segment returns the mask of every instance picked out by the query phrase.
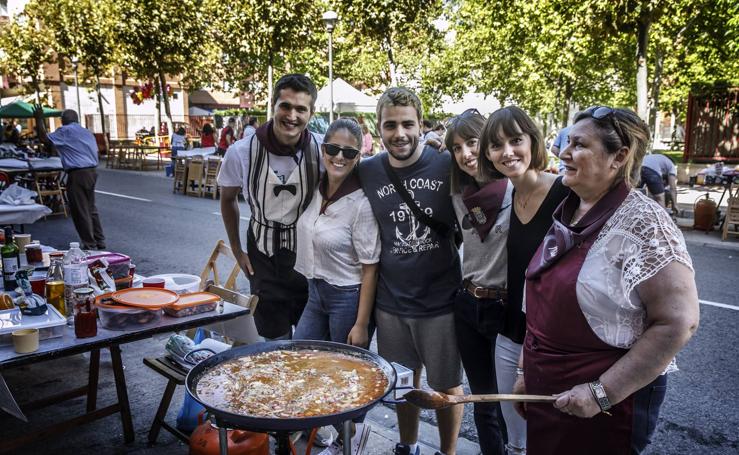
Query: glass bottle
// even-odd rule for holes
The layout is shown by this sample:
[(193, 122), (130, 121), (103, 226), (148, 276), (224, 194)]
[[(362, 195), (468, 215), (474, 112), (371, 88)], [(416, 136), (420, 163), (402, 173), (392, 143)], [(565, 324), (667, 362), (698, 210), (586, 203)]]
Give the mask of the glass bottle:
[(0, 255), (2, 256), (3, 274), (3, 283), (5, 291), (12, 291), (18, 286), (15, 278), (15, 274), (20, 266), (20, 260), (19, 249), (14, 241), (12, 228), (4, 227), (5, 243), (0, 249)]
[(46, 295), (47, 303), (55, 307), (61, 315), (66, 317), (66, 309), (64, 295), (64, 291), (65, 287), (64, 283), (63, 266), (63, 260), (60, 258), (55, 258), (51, 260), (51, 264), (47, 275), (46, 288)]

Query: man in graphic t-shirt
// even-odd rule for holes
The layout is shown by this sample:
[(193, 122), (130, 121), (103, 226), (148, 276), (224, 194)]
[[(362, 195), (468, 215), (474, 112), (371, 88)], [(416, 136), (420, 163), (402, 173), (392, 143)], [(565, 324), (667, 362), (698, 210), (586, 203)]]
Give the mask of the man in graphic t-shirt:
[[(415, 386), (419, 388), (422, 368), (426, 367), (428, 385), (435, 390), (450, 394), (461, 394), (461, 364), (454, 333), (453, 304), (456, 291), (461, 284), (460, 261), (453, 237), (454, 215), (449, 186), (451, 155), (420, 143), (422, 107), (417, 95), (404, 88), (390, 88), (381, 97), (377, 106), (378, 129), (386, 152), (360, 162), (359, 169), (363, 190), (368, 198), (380, 228), (382, 246), (377, 289), (375, 314), (378, 333), (378, 352), (385, 358), (413, 369)], [(397, 405), (400, 440), (394, 453), (416, 455), (420, 452), (417, 442), (419, 409), (409, 404)], [(442, 453), (454, 455), (462, 413), (462, 407), (456, 406), (437, 411)], [(390, 165), (390, 171), (395, 173), (419, 209), (450, 230), (435, 229), (419, 220), (394, 187), (385, 167), (385, 162)]]

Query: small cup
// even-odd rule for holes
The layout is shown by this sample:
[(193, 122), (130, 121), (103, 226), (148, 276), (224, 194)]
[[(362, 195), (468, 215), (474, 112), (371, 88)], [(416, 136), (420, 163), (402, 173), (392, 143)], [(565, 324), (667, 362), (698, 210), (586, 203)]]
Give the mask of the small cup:
[(165, 288), (165, 280), (162, 278), (146, 278), (142, 280), (142, 286), (146, 288)]
[(33, 293), (45, 298), (45, 294), (46, 276), (40, 275), (31, 276), (29, 280), (33, 291)]
[(21, 354), (34, 352), (38, 350), (39, 346), (39, 333), (38, 329), (20, 329), (12, 332), (13, 343), (15, 352)]
[(43, 262), (43, 254), (42, 249), (40, 244), (34, 243), (30, 243), (32, 244), (27, 245), (25, 249), (26, 259), (29, 264), (35, 264)]
[(26, 244), (27, 245), (31, 243), (31, 234), (27, 234), (19, 233), (14, 235), (15, 242), (18, 247), (20, 251), (25, 251)]

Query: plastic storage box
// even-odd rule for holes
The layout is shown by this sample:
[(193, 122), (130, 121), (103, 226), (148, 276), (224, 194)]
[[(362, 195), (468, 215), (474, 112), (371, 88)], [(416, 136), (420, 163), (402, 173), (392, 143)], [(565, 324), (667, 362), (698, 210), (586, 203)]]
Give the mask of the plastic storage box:
[(161, 309), (150, 309), (120, 305), (113, 302), (109, 293), (98, 296), (95, 303), (102, 327), (115, 331), (122, 331), (155, 325), (161, 320), (162, 314)]
[(39, 330), (39, 340), (54, 338), (63, 336), (64, 330), (66, 326), (66, 318), (59, 313), (53, 306), (47, 304), (47, 311), (44, 315), (33, 316), (23, 315), (18, 311), (9, 310), (0, 312), (0, 345), (7, 345), (12, 344), (12, 338), (11, 333), (16, 330), (25, 329), (31, 329), (35, 328)]
[(106, 253), (89, 256), (87, 258), (87, 263), (90, 264), (99, 259), (104, 259), (108, 262), (108, 266), (107, 270), (111, 277), (115, 279), (123, 278), (129, 276), (130, 268), (130, 257), (119, 253)]
[(211, 311), (215, 310), (220, 299), (218, 295), (205, 292), (197, 292), (199, 293), (185, 294), (181, 295), (178, 301), (171, 305), (164, 308), (165, 314), (174, 317), (184, 317)]

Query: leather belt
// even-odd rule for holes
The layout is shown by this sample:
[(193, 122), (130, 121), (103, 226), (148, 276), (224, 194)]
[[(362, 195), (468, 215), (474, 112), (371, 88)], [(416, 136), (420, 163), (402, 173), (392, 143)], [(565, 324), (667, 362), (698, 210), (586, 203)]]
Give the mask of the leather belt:
[(500, 289), (479, 287), (475, 285), (468, 279), (463, 280), (463, 288), (471, 295), (476, 298), (481, 299), (485, 299), (502, 300), (507, 303), (507, 291), (504, 289)]

